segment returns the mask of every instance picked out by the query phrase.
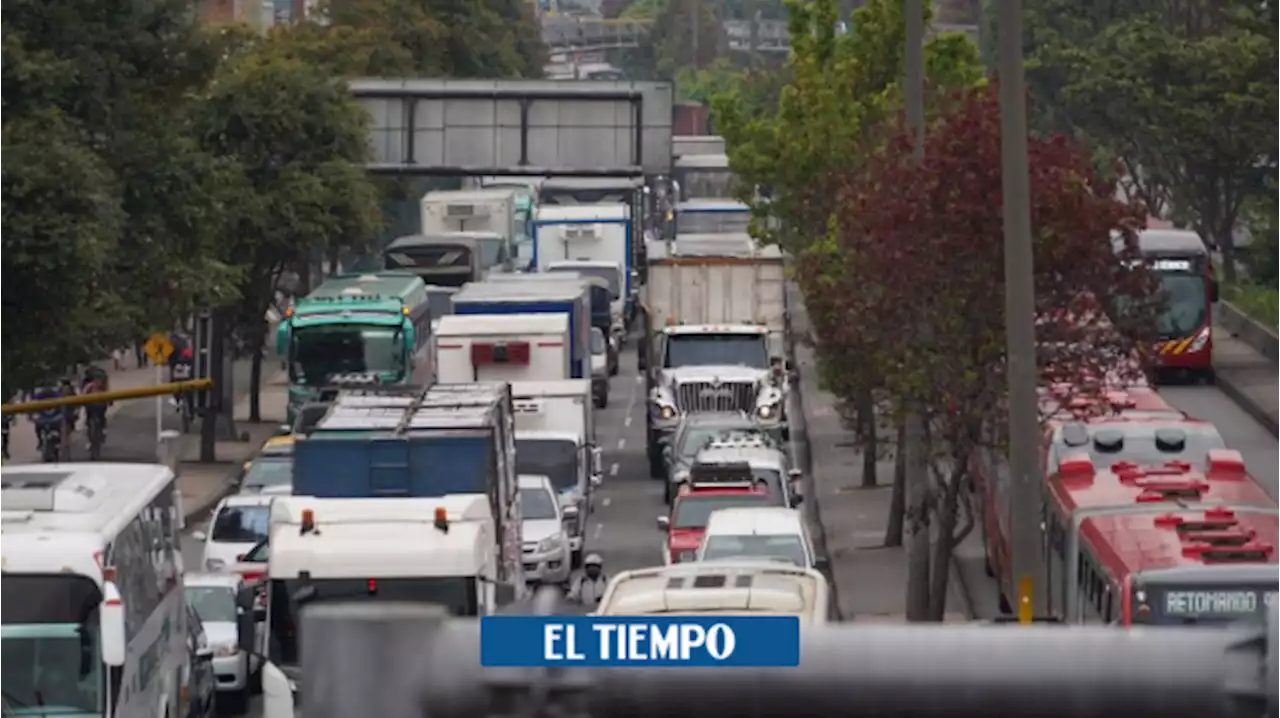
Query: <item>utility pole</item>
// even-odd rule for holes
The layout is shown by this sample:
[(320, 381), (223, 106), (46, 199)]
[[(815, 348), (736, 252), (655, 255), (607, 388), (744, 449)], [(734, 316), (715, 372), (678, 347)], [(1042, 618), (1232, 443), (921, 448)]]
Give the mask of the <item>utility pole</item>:
[(1012, 566), (1015, 581), (1018, 622), (1030, 625), (1034, 615), (1043, 613), (1047, 588), (1042, 571), (1042, 485), (1037, 448), (1038, 413), (1034, 302), (1033, 250), (1030, 213), (1026, 106), (1024, 86), (1022, 0), (1000, 0), (998, 35), (999, 96), (1001, 120), (1002, 186), (1006, 297), (1006, 345), (1009, 398), (1009, 455), (1012, 483), (1009, 520), (1011, 528)]
[[(903, 437), (905, 445), (898, 448), (905, 454), (905, 496), (912, 527), (907, 548), (908, 570), (906, 616), (909, 621), (928, 620), (930, 578), (931, 534), (925, 517), (921, 515), (927, 508), (929, 469), (924, 418), (917, 407), (912, 407), (905, 419)], [(920, 164), (924, 159), (924, 123), (923, 0), (903, 0), (906, 40), (903, 89), (906, 120), (914, 136), (913, 160)]]

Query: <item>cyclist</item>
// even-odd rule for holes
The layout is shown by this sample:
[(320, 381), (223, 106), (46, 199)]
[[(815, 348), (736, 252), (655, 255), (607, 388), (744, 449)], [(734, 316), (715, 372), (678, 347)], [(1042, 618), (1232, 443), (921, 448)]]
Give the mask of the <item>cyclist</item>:
[[(62, 410), (68, 433), (74, 433), (77, 426), (79, 415), (79, 408), (75, 406), (64, 406)], [(73, 397), (77, 395), (76, 387), (70, 378), (64, 378), (60, 381), (59, 388), (59, 393), (61, 397)]]
[[(35, 412), (31, 415), (30, 419), (35, 426), (37, 445), (42, 455), (46, 455), (46, 441), (53, 439), (57, 439), (59, 448), (63, 429), (64, 415), (61, 408), (51, 408)], [(61, 393), (53, 382), (44, 382), (33, 390), (29, 396), (29, 401), (37, 401), (61, 398)]]
[[(86, 395), (109, 391), (108, 374), (99, 367), (91, 365), (83, 374), (81, 388), (81, 394)], [(91, 432), (91, 426), (96, 421), (100, 425), (101, 439), (105, 443), (107, 412), (111, 402), (103, 402), (101, 403), (87, 404), (85, 408), (86, 420), (86, 429)], [(92, 449), (92, 436), (89, 436), (89, 448)]]

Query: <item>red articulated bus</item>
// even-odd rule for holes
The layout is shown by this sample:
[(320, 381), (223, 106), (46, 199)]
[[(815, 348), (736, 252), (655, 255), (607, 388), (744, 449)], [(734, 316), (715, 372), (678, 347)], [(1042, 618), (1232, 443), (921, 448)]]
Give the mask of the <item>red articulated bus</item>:
[[(1076, 412), (1089, 410), (1086, 400), (1054, 396), (1067, 393), (1052, 386), (1041, 391), (1042, 411), (1052, 412), (1051, 401), (1061, 405), (1059, 413), (1047, 422), (1041, 438), (1040, 455), (1043, 476), (1052, 477), (1058, 473), (1063, 456), (1082, 451), (1097, 465), (1106, 466), (1121, 462), (1143, 465), (1159, 465), (1176, 460), (1192, 466), (1203, 465), (1211, 450), (1226, 449), (1226, 443), (1211, 423), (1192, 419), (1169, 406), (1156, 392), (1147, 387), (1135, 386), (1106, 392), (1105, 399), (1112, 413), (1084, 420), (1075, 420)], [(983, 539), (988, 573), (998, 579), (1001, 589), (1000, 609), (1009, 612), (1008, 597), (1014, 595), (1010, 561), (1011, 551), (1009, 525), (1011, 476), (1006, 457), (990, 449), (977, 452), (971, 458), (970, 470), (983, 501)]]
[(1138, 247), (1150, 270), (1155, 274), (1168, 302), (1158, 321), (1159, 340), (1156, 345), (1157, 368), (1166, 373), (1179, 373), (1208, 383), (1213, 381), (1212, 350), (1212, 304), (1218, 300), (1218, 289), (1207, 249), (1199, 235), (1192, 231), (1171, 229), (1146, 229), (1138, 234)]
[(1069, 622), (1124, 625), (1217, 624), (1234, 621), (1265, 621), (1266, 609), (1275, 599), (1278, 583), (1276, 545), (1280, 531), (1280, 513), (1271, 497), (1246, 473), (1242, 456), (1234, 450), (1212, 449), (1200, 469), (1177, 459), (1157, 466), (1120, 461), (1100, 468), (1084, 450), (1067, 454), (1048, 483), (1045, 553), (1048, 576), (1050, 614)]

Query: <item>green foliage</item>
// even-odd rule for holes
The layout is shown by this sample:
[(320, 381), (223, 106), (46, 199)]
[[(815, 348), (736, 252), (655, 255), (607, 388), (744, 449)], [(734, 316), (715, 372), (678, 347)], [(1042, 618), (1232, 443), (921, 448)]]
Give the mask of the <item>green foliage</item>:
[(120, 315), (119, 299), (110, 286), (109, 258), (118, 245), (124, 220), (119, 205), (119, 190), (109, 169), (55, 111), (4, 123), (3, 224), (3, 342), (3, 375), (9, 387), (31, 386), (65, 367), (66, 357), (80, 354), (84, 342), (101, 345), (110, 341), (116, 328), (104, 321)]
[(372, 238), (381, 221), (376, 188), (361, 167), (367, 156), (367, 116), (341, 83), (334, 82), (326, 68), (292, 57), (292, 44), (267, 38), (228, 61), (194, 111), (194, 125), (205, 149), (218, 158), (235, 163), (245, 181), (238, 203), (225, 209), (234, 222), (233, 231), (221, 247), (223, 261), (241, 267), (245, 280), (240, 288), (242, 321), (258, 328), (274, 289), (274, 281), (286, 266), (299, 266), (342, 247), (360, 249)]
[(1042, 0), (1031, 14), (1034, 52), (1028, 77), (1037, 106), (1054, 108), (1040, 119), (1041, 126), (1062, 128), (1100, 147), (1099, 156), (1118, 159), (1141, 198), (1156, 211), (1168, 206), (1224, 251), (1226, 279), (1235, 276), (1233, 232), (1246, 202), (1266, 192), (1264, 184), (1275, 168), (1275, 118), (1278, 113), (1276, 24), (1262, 17), (1257, 2), (1184, 3), (1146, 2), (1125, 6), (1124, 11), (1098, 17), (1062, 6), (1063, 0)]
[[(797, 252), (825, 233), (836, 202), (833, 174), (858, 163), (877, 143), (885, 120), (898, 106), (906, 30), (897, 0), (872, 0), (854, 12), (849, 33), (836, 36), (837, 3), (833, 0), (788, 3), (792, 52), (787, 69), (791, 80), (781, 91), (776, 116), (750, 111), (740, 93), (724, 93), (712, 101), (718, 129), (725, 136), (734, 171), (742, 181), (741, 197), (752, 204), (758, 219), (755, 233)], [(974, 47), (964, 37), (943, 34), (928, 41), (925, 52), (930, 98), (950, 88), (973, 86), (982, 79)], [(769, 201), (756, 201), (756, 187), (767, 188)]]
[(1223, 298), (1235, 305), (1252, 318), (1275, 330), (1280, 326), (1280, 294), (1274, 285), (1269, 287), (1245, 283), (1224, 285)]

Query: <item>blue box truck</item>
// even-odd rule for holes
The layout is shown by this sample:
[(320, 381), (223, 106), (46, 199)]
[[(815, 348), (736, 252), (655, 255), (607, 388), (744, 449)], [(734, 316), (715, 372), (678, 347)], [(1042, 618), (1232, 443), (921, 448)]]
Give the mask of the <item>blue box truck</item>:
[(429, 497), (471, 493), (489, 496), (502, 565), (499, 579), (517, 593), (523, 594), (521, 518), (515, 464), (514, 414), (509, 384), (485, 383), (433, 386), (416, 395), (372, 389), (339, 392), (327, 412), (306, 435), (295, 440), (293, 463), (293, 494), (326, 498), (380, 498)]
[(563, 313), (569, 315), (572, 338), (570, 350), (571, 378), (582, 379), (591, 377), (590, 331), (591, 327), (590, 296), (587, 283), (583, 281), (550, 282), (532, 281), (522, 282), (506, 281), (473, 283), (465, 286), (453, 297), (454, 313), (458, 315), (485, 315)]

